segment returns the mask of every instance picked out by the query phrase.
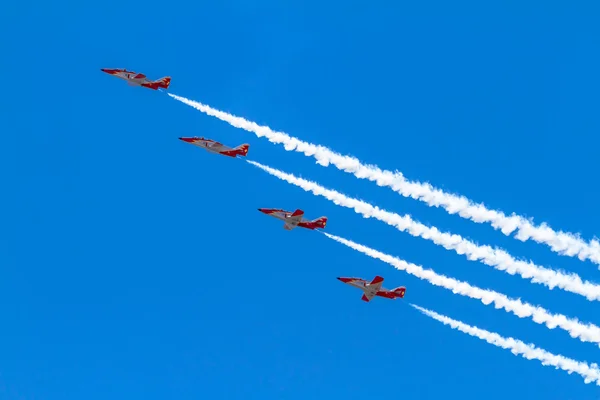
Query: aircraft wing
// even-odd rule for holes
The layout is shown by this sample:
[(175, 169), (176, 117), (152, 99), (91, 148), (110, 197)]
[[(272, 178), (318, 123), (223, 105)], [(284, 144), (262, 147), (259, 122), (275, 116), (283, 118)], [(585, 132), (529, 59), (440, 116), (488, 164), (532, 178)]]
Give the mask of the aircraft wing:
[(380, 276), (376, 276), (368, 285), (370, 289), (371, 288), (376, 291), (380, 290), (383, 282), (384, 280), (385, 279)]
[(295, 228), (302, 220), (304, 213), (302, 210), (298, 209), (297, 210), (293, 212), (290, 216), (285, 219), (284, 229), (289, 230), (291, 230)]
[(147, 80), (145, 75), (140, 73), (130, 72), (123, 77), (127, 80), (129, 85), (132, 86), (138, 86), (146, 82)]
[(361, 298), (364, 301), (369, 302), (375, 295), (375, 293), (374, 292), (368, 293), (370, 292), (365, 292)]
[(216, 141), (210, 144), (209, 145), (210, 149), (215, 152), (221, 154), (223, 154), (227, 155), (227, 153), (231, 152), (233, 149)]

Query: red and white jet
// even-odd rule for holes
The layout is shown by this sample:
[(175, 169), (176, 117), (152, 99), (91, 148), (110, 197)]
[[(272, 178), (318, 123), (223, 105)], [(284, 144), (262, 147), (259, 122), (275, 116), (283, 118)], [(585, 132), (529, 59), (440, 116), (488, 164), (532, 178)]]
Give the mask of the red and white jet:
[(249, 144), (243, 144), (233, 148), (228, 147), (220, 143), (213, 140), (200, 137), (180, 137), (179, 139), (183, 141), (191, 144), (205, 149), (211, 153), (219, 154), (231, 157), (244, 156), (244, 158), (247, 154), (249, 149)]
[(171, 77), (164, 77), (154, 81), (149, 80), (144, 74), (138, 73), (124, 69), (102, 69), (100, 70), (108, 74), (128, 81), (128, 84), (132, 86), (140, 86), (156, 90), (160, 88), (165, 89), (169, 87), (171, 81)]
[(258, 210), (265, 214), (284, 221), (285, 223), (283, 227), (287, 230), (291, 230), (298, 226), (312, 230), (320, 228), (325, 228), (327, 221), (327, 217), (320, 217), (314, 220), (307, 220), (303, 218), (304, 211), (297, 209), (296, 211), (292, 212), (280, 209), (260, 208)]
[(390, 299), (403, 298), (405, 294), (406, 288), (402, 286), (391, 290), (382, 288), (383, 277), (375, 276), (375, 278), (370, 282), (360, 278), (344, 277), (338, 277), (337, 279), (354, 287), (360, 288), (364, 293), (361, 299), (364, 301), (369, 302), (374, 296), (384, 297)]

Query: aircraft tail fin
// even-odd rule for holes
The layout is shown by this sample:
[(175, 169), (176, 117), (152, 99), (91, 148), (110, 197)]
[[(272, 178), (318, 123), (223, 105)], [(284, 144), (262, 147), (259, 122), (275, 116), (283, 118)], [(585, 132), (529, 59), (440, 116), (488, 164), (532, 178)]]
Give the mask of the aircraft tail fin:
[(166, 89), (169, 87), (171, 81), (171, 77), (167, 76), (154, 81), (154, 83), (156, 83), (158, 87)]
[(234, 148), (234, 151), (235, 149), (237, 155), (244, 156), (246, 156), (248, 152), (249, 148), (249, 144), (245, 143), (241, 145)]
[(326, 224), (327, 224), (328, 218), (324, 216), (323, 216), (311, 221), (315, 226), (317, 228), (325, 228)]

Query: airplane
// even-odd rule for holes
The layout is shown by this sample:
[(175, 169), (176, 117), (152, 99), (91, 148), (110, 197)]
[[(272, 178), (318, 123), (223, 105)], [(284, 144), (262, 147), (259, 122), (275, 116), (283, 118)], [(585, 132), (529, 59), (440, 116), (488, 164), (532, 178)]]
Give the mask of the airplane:
[(293, 212), (280, 209), (259, 208), (258, 210), (263, 213), (281, 220), (285, 221), (284, 229), (289, 231), (297, 227), (297, 226), (313, 230), (320, 228), (325, 228), (327, 221), (327, 217), (320, 217), (314, 220), (307, 220), (303, 218), (304, 211), (298, 209)]
[(154, 81), (149, 80), (144, 74), (138, 73), (124, 69), (102, 69), (100, 70), (108, 74), (128, 81), (128, 84), (132, 86), (140, 86), (156, 90), (160, 88), (165, 89), (169, 87), (171, 81), (171, 77), (167, 76)]
[(338, 277), (337, 279), (354, 287), (360, 288), (364, 293), (361, 299), (364, 301), (369, 302), (373, 297), (377, 296), (395, 300), (397, 298), (403, 298), (405, 294), (406, 288), (403, 286), (390, 290), (381, 287), (384, 280), (381, 276), (375, 276), (371, 282), (367, 282), (366, 280), (359, 278)]
[(183, 141), (191, 144), (205, 149), (211, 153), (219, 154), (231, 157), (242, 156), (246, 156), (248, 152), (249, 148), (249, 144), (243, 144), (234, 148), (228, 147), (218, 142), (208, 139), (201, 137), (180, 137), (179, 139)]

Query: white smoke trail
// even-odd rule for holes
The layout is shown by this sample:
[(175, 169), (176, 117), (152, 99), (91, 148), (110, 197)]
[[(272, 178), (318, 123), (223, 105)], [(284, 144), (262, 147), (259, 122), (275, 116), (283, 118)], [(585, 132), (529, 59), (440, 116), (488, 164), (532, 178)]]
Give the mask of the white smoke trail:
[(427, 281), (433, 285), (445, 288), (456, 294), (479, 300), (486, 305), (493, 303), (496, 309), (503, 309), (521, 318), (530, 318), (538, 324), (545, 324), (550, 330), (559, 327), (568, 332), (571, 337), (578, 338), (583, 342), (592, 342), (600, 345), (600, 328), (592, 324), (585, 324), (579, 321), (560, 314), (553, 314), (541, 307), (522, 302), (520, 299), (512, 299), (503, 294), (491, 290), (483, 289), (473, 286), (466, 282), (457, 280), (437, 273), (430, 269), (425, 269), (421, 266), (413, 264), (354, 242), (322, 231), (327, 237), (357, 251), (391, 265), (397, 269), (403, 271), (420, 279)]
[(515, 238), (521, 241), (533, 240), (548, 246), (556, 253), (567, 256), (577, 256), (581, 261), (589, 260), (600, 265), (600, 242), (595, 239), (587, 243), (577, 235), (561, 231), (555, 231), (545, 223), (537, 226), (523, 217), (513, 214), (509, 217), (500, 211), (487, 209), (483, 203), (477, 204), (465, 197), (445, 192), (434, 187), (430, 184), (407, 180), (401, 173), (383, 170), (373, 165), (365, 165), (356, 158), (339, 154), (323, 146), (305, 142), (281, 132), (274, 131), (269, 128), (213, 108), (195, 101), (169, 93), (169, 96), (206, 114), (217, 118), (233, 126), (253, 133), (258, 137), (265, 137), (272, 143), (283, 144), (286, 151), (296, 151), (315, 158), (318, 164), (324, 166), (332, 164), (341, 170), (350, 173), (361, 179), (365, 179), (375, 182), (380, 186), (386, 186), (405, 197), (409, 197), (423, 202), (432, 207), (441, 207), (451, 214), (457, 214), (476, 223), (489, 223), (497, 230), (508, 236), (516, 231)]
[(578, 275), (562, 273), (524, 261), (514, 259), (511, 255), (500, 249), (495, 249), (489, 246), (480, 246), (458, 235), (441, 232), (436, 227), (428, 227), (414, 220), (408, 215), (401, 216), (381, 209), (363, 201), (347, 197), (343, 194), (333, 190), (327, 189), (314, 182), (309, 181), (247, 159), (247, 162), (280, 179), (297, 186), (315, 195), (322, 196), (338, 205), (353, 209), (357, 213), (361, 214), (365, 217), (373, 217), (415, 237), (420, 237), (431, 241), (449, 250), (453, 250), (458, 254), (463, 254), (470, 260), (476, 260), (512, 275), (517, 274), (538, 284), (542, 284), (551, 289), (558, 287), (566, 291), (581, 295), (590, 300), (600, 300), (600, 285), (581, 280)]
[(483, 340), (493, 345), (501, 348), (510, 350), (513, 354), (521, 356), (529, 360), (533, 359), (541, 361), (542, 365), (549, 366), (553, 366), (557, 369), (561, 369), (569, 373), (576, 373), (582, 376), (586, 384), (593, 382), (600, 386), (600, 370), (595, 362), (590, 365), (585, 362), (577, 361), (560, 355), (556, 355), (539, 348), (532, 344), (527, 344), (519, 340), (512, 338), (505, 338), (496, 333), (490, 332), (464, 323), (413, 304), (410, 305), (431, 318), (460, 331)]

